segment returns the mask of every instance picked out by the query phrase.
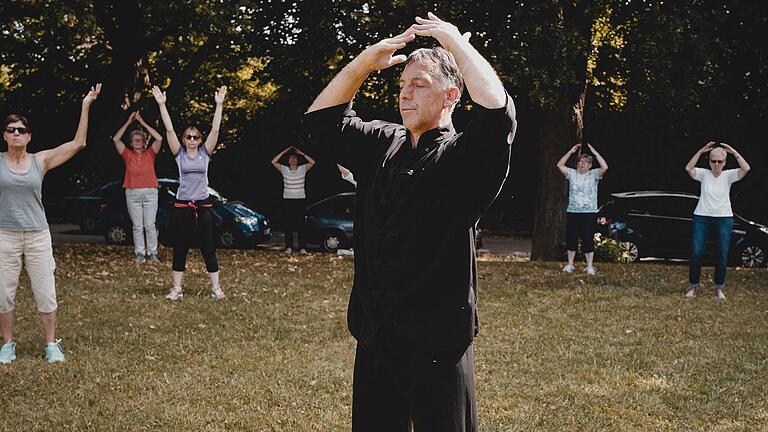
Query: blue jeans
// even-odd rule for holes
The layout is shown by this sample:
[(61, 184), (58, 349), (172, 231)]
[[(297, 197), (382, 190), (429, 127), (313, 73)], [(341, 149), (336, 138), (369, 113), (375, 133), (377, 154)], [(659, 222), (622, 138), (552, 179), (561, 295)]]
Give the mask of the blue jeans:
[(725, 283), (726, 274), (730, 242), (733, 226), (733, 217), (714, 217), (693, 215), (692, 228), (692, 245), (691, 260), (689, 270), (689, 280), (691, 287), (698, 287), (701, 271), (702, 260), (704, 255), (706, 242), (710, 229), (713, 228), (715, 232), (716, 245), (715, 256), (715, 274), (714, 278), (715, 288), (722, 289)]

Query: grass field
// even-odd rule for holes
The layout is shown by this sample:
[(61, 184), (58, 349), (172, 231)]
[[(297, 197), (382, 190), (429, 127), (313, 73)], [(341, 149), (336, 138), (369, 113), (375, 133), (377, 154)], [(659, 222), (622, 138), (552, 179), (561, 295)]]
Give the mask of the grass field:
[[(346, 303), (352, 276), (352, 259), (322, 254), (289, 257), (273, 252), (221, 251), (222, 281), (229, 300), (215, 303), (208, 295), (208, 281), (198, 253), (191, 254), (183, 301), (171, 304), (163, 298), (169, 287), (169, 250), (162, 251), (164, 263), (158, 266), (133, 264), (127, 247), (65, 245), (56, 247), (60, 334), (68, 362), (52, 366), (43, 361), (41, 331), (26, 277), (18, 294), (16, 332), (18, 361), (0, 368), (0, 431), (349, 431), (354, 343), (345, 328)], [(487, 261), (480, 264), (480, 302), (481, 334), (475, 345), (478, 405), (481, 431), (646, 431), (768, 431), (768, 271), (729, 269), (726, 302), (718, 302), (704, 289), (697, 300), (684, 300), (688, 268), (678, 265), (600, 265), (596, 277), (560, 274), (558, 263)]]

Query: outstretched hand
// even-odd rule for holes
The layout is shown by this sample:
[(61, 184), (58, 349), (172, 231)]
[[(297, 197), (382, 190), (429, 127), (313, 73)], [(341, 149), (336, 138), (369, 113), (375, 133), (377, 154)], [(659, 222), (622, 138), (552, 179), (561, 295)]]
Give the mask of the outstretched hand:
[(461, 33), (456, 26), (439, 18), (430, 11), (427, 19), (419, 17), (414, 18), (418, 22), (411, 27), (418, 36), (429, 36), (435, 38), (444, 48), (448, 49), (449, 45), (457, 41), (463, 40), (468, 41), (471, 36), (471, 32)]
[(735, 149), (731, 146), (725, 143), (722, 143), (722, 142), (718, 144), (728, 153), (730, 154), (734, 154), (735, 153)]
[(384, 39), (377, 43), (366, 48), (359, 57), (363, 60), (368, 68), (372, 70), (382, 70), (401, 63), (405, 62), (407, 58), (405, 55), (393, 55), (398, 50), (404, 48), (406, 44), (414, 40), (416, 33), (412, 27), (398, 35), (390, 38)]
[(101, 83), (97, 83), (96, 85), (91, 87), (90, 91), (88, 93), (84, 98), (82, 102), (84, 106), (90, 106), (97, 98), (100, 92), (102, 85)]
[(215, 102), (218, 104), (223, 104), (226, 94), (227, 90), (227, 86), (221, 86), (215, 93)]
[(152, 92), (154, 97), (156, 101), (159, 105), (165, 104), (167, 99), (166, 94), (165, 92), (161, 91), (159, 87), (157, 86), (153, 86), (152, 88)]
[(570, 152), (571, 154), (575, 153), (581, 148), (581, 144), (575, 144), (570, 150)]

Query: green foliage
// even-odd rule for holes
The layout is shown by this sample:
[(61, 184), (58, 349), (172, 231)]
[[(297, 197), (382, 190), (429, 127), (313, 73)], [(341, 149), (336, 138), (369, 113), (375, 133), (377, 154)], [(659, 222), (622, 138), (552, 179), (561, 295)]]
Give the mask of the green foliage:
[(625, 262), (627, 258), (625, 250), (621, 246), (618, 241), (609, 237), (604, 237), (599, 233), (595, 233), (594, 238), (594, 260), (597, 262), (607, 262), (618, 263)]

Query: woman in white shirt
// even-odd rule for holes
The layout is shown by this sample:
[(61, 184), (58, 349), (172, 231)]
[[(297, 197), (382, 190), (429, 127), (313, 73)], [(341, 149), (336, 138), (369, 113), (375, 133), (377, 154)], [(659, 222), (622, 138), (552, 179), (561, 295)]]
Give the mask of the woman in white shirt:
[[(283, 196), (283, 203), (285, 222), (285, 252), (288, 254), (292, 253), (294, 231), (298, 232), (298, 240), (300, 253), (307, 254), (303, 237), (304, 213), (306, 204), (305, 179), (306, 174), (315, 164), (315, 160), (294, 146), (289, 146), (274, 157), (271, 163), (282, 174), (284, 187)], [(280, 163), (280, 159), (289, 151), (287, 165)], [(299, 156), (303, 156), (308, 163), (299, 165)]]
[[(733, 226), (733, 214), (729, 195), (732, 183), (742, 179), (750, 169), (749, 164), (737, 151), (727, 144), (723, 143), (707, 142), (690, 160), (684, 168), (690, 177), (701, 183), (701, 190), (698, 204), (694, 211), (692, 225), (692, 248), (689, 272), (689, 289), (686, 294), (687, 299), (696, 296), (699, 286), (702, 259), (705, 251), (705, 243), (711, 229), (715, 230), (715, 237), (717, 241), (715, 255), (715, 298), (722, 300), (726, 298), (723, 292), (725, 281), (728, 258), (728, 253)], [(733, 155), (739, 165), (739, 169), (724, 169), (728, 153)], [(700, 157), (709, 151), (709, 169), (699, 168), (695, 166)]]

